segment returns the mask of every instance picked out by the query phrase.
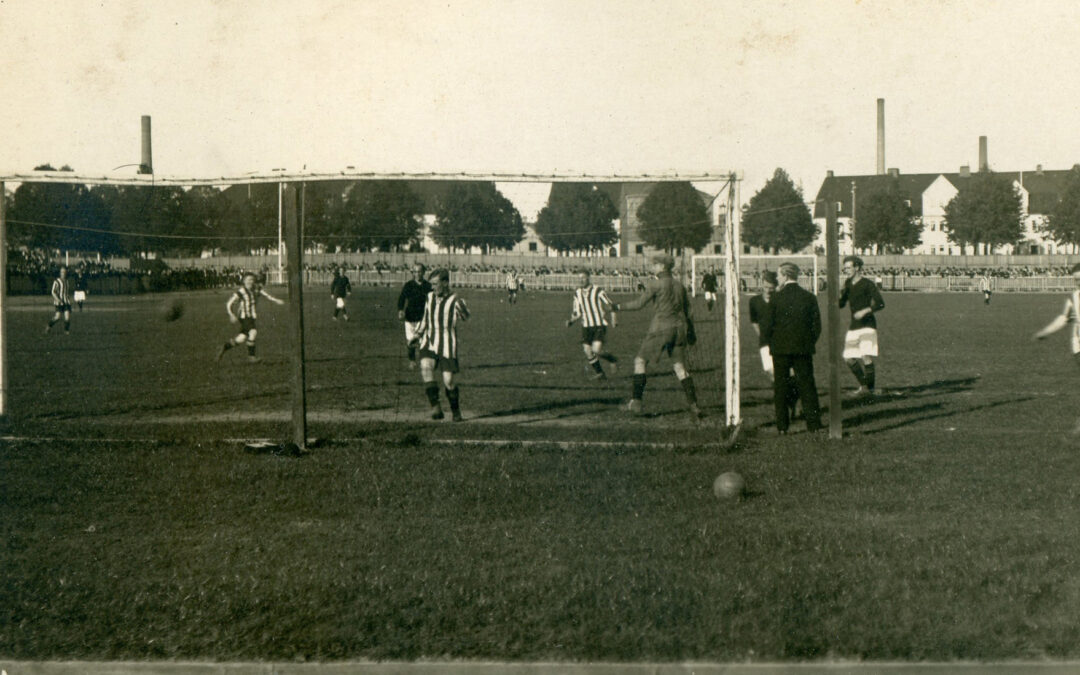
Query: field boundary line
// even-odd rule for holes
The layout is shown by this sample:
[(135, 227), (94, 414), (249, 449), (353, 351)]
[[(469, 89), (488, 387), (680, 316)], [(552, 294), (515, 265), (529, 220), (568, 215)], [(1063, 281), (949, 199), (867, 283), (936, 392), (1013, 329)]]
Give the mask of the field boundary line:
[(729, 664), (702, 662), (668, 663), (447, 661), (405, 662), (274, 663), (245, 662), (121, 661), (101, 662), (79, 661), (0, 661), (3, 675), (352, 675), (430, 675), (434, 673), (457, 675), (661, 675), (823, 675), (882, 673), (890, 675), (946, 675), (980, 673), (999, 675), (1064, 675), (1077, 672), (1080, 662), (1028, 662), (1024, 661), (935, 663), (871, 662), (797, 663), (735, 663)]

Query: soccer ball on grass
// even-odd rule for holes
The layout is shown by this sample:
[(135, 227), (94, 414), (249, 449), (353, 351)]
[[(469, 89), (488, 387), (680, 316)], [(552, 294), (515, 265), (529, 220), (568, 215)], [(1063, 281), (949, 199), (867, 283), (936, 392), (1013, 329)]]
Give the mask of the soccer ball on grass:
[(715, 496), (719, 499), (729, 499), (742, 497), (745, 493), (745, 481), (741, 475), (733, 471), (723, 473), (717, 476), (713, 484), (713, 491)]
[(181, 300), (174, 298), (164, 303), (161, 311), (163, 320), (167, 322), (172, 322), (177, 320), (183, 316), (185, 308), (183, 303)]

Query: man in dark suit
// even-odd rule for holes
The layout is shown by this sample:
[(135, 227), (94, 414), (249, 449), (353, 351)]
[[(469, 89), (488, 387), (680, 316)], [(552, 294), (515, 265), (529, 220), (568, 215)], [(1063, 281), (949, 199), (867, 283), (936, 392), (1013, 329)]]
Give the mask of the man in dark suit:
[(787, 433), (790, 420), (788, 395), (792, 388), (791, 373), (794, 372), (795, 386), (799, 394), (808, 431), (816, 431), (821, 428), (819, 404), (813, 368), (813, 353), (822, 329), (819, 307), (816, 296), (798, 285), (799, 268), (792, 263), (783, 263), (779, 269), (779, 287), (768, 304), (761, 323), (762, 338), (767, 342), (774, 364), (774, 402), (777, 431), (782, 434)]

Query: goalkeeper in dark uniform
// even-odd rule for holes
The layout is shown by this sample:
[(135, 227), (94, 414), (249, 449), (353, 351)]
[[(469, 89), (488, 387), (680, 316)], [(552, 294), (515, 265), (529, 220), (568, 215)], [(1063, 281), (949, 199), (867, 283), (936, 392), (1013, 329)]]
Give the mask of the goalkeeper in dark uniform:
[(686, 289), (672, 274), (674, 262), (670, 255), (660, 254), (652, 258), (651, 262), (656, 278), (649, 279), (644, 290), (637, 299), (628, 303), (615, 305), (616, 311), (631, 311), (640, 309), (649, 304), (654, 304), (654, 314), (650, 327), (634, 360), (632, 397), (627, 407), (633, 415), (642, 415), (642, 400), (646, 382), (646, 367), (648, 363), (658, 361), (662, 354), (668, 353), (673, 361), (673, 370), (682, 387), (693, 419), (700, 419), (703, 415), (697, 404), (695, 385), (693, 379), (685, 365), (687, 347), (693, 345), (695, 341), (689, 300)]
[(405, 283), (399, 295), (397, 306), (399, 320), (404, 322), (405, 330), (405, 338), (408, 348), (409, 369), (417, 368), (417, 350), (420, 324), (424, 316), (424, 311), (428, 295), (433, 289), (431, 283), (424, 277), (426, 269), (422, 263), (417, 262), (412, 267), (412, 278)]
[(349, 319), (345, 301), (347, 297), (351, 292), (351, 285), (350, 281), (346, 275), (342, 273), (339, 267), (335, 266), (333, 269), (334, 277), (331, 283), (330, 293), (335, 305), (333, 316), (333, 320), (337, 320), (340, 314), (344, 321), (348, 321)]

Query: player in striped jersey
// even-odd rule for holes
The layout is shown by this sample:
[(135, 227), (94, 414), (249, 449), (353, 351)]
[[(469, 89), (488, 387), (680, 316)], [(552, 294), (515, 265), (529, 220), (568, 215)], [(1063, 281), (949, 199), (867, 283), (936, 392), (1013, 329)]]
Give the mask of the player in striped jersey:
[(58, 277), (54, 279), (51, 289), (51, 295), (55, 310), (53, 318), (49, 321), (45, 332), (49, 333), (51, 328), (63, 317), (65, 334), (70, 334), (70, 322), (72, 307), (72, 293), (73, 287), (72, 280), (67, 277), (67, 267), (61, 266), (58, 273)]
[(420, 367), (426, 395), (431, 406), (431, 417), (436, 420), (443, 419), (444, 414), (440, 404), (438, 384), (435, 380), (435, 368), (441, 369), (446, 395), (450, 405), (453, 421), (461, 421), (459, 388), (455, 382), (455, 374), (459, 372), (457, 326), (460, 321), (468, 320), (470, 316), (464, 300), (451, 291), (448, 270), (440, 270), (435, 276), (434, 290), (427, 297), (422, 320), (418, 330)]
[[(582, 346), (587, 361), (594, 371), (593, 379), (605, 379), (606, 375), (600, 362), (601, 358), (611, 364), (613, 372), (616, 368), (617, 358), (611, 354), (603, 351), (603, 344), (606, 333), (607, 326), (616, 327), (616, 315), (611, 301), (604, 290), (591, 284), (591, 276), (589, 272), (582, 272), (579, 276), (580, 287), (575, 290), (571, 315), (566, 324), (567, 328), (580, 318), (582, 325)], [(611, 315), (610, 324), (605, 316), (609, 311)]]
[(249, 362), (255, 362), (259, 360), (255, 353), (255, 342), (257, 334), (256, 324), (257, 312), (256, 306), (259, 296), (265, 297), (278, 305), (284, 305), (284, 301), (271, 295), (256, 283), (256, 277), (254, 273), (248, 272), (243, 274), (241, 286), (230, 297), (226, 304), (226, 308), (231, 323), (240, 325), (240, 331), (231, 339), (223, 344), (217, 355), (218, 361), (232, 347), (246, 344)]

